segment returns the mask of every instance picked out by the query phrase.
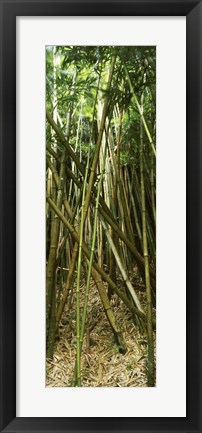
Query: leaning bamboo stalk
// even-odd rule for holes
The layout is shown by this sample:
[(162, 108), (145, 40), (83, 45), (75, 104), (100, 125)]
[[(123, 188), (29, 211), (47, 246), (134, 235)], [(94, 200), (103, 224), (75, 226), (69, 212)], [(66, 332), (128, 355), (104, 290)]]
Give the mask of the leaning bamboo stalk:
[(50, 146), (47, 142), (46, 144), (46, 149), (56, 161), (60, 162), (60, 155), (57, 153), (52, 149), (51, 144)]
[(127, 350), (126, 347), (123, 337), (123, 336), (116, 322), (116, 320), (110, 304), (110, 303), (106, 290), (100, 275), (93, 266), (92, 268), (92, 276), (96, 284), (100, 297), (102, 303), (104, 308), (105, 313), (113, 332), (117, 344), (119, 348), (120, 353), (125, 354)]
[[(103, 277), (104, 279), (115, 292), (117, 292), (117, 288), (116, 286), (110, 278), (103, 272)], [(71, 220), (73, 214), (69, 205), (66, 199), (64, 197), (64, 202), (65, 208), (67, 212), (70, 216)], [(58, 178), (55, 170), (53, 173), (56, 184), (57, 186), (58, 182)], [(120, 294), (117, 296), (121, 297), (121, 291)], [(125, 302), (127, 298), (126, 297), (124, 302)], [(106, 218), (107, 220), (107, 216), (106, 214)], [(100, 206), (99, 209), (100, 211)], [(129, 305), (128, 306), (130, 309)], [(51, 168), (51, 165), (50, 166)], [(63, 218), (63, 215), (62, 216)], [(71, 225), (70, 226), (71, 228)], [(71, 229), (70, 230), (71, 232)]]
[[(146, 321), (146, 315), (141, 312), (133, 305), (131, 303), (121, 290), (118, 289), (118, 288), (100, 266), (95, 262), (93, 262), (93, 268), (100, 274), (103, 279), (112, 289), (125, 304), (129, 309), (131, 312), (137, 315), (145, 321)], [(54, 211), (68, 229), (76, 242), (79, 243), (79, 237), (77, 232), (72, 226), (69, 222), (60, 211), (52, 200), (51, 198), (47, 197), (47, 200)], [(90, 253), (84, 241), (83, 243), (83, 251), (85, 255), (89, 260), (90, 257)], [(155, 327), (155, 320), (153, 320), (153, 323)]]
[[(105, 211), (104, 207), (101, 205), (99, 207), (99, 211), (103, 217), (108, 223), (116, 233), (121, 240), (122, 240), (132, 253), (137, 262), (141, 267), (142, 269), (144, 266), (144, 260), (143, 258), (137, 250), (133, 243), (130, 241), (117, 224), (110, 213)], [(78, 179), (75, 177), (69, 168), (67, 168), (67, 172), (69, 176), (73, 176), (71, 177), (73, 178), (75, 183), (81, 188), (82, 186)], [(155, 280), (155, 273), (153, 269), (150, 269), (151, 275)], [(94, 197), (92, 197), (92, 202), (95, 203)], [(100, 205), (101, 203), (102, 204), (101, 200), (100, 201)]]
[[(144, 266), (144, 260), (142, 256), (138, 252), (134, 245), (134, 243), (129, 240), (122, 232), (120, 228), (119, 228), (115, 219), (107, 205), (101, 196), (100, 196), (99, 200), (101, 205), (99, 208), (99, 210), (104, 218), (106, 219), (109, 224), (116, 233), (120, 239), (124, 242), (131, 251), (142, 269)], [(68, 153), (71, 157), (75, 163), (77, 167), (83, 176), (85, 176), (85, 170), (84, 166), (80, 163), (79, 159), (71, 147), (66, 140), (66, 139), (59, 127), (55, 123), (52, 118), (52, 117), (48, 111), (46, 112), (47, 119), (51, 126), (53, 128), (59, 139), (64, 145)], [(68, 166), (66, 166), (66, 170), (67, 174), (81, 190), (81, 185), (79, 181), (76, 176), (72, 172)], [(155, 280), (155, 275), (154, 271), (150, 269), (151, 275)], [(93, 192), (95, 192), (95, 188), (92, 188)], [(153, 281), (154, 287), (155, 285), (155, 281)]]
[(117, 264), (121, 273), (123, 280), (127, 287), (138, 310), (144, 313), (137, 295), (130, 281), (124, 268), (123, 267), (114, 242), (104, 221), (102, 219), (102, 224), (109, 243)]
[[(142, 269), (144, 265), (144, 260), (140, 254), (138, 252), (134, 245), (122, 232), (118, 227), (116, 223), (113, 219), (113, 217), (110, 217), (109, 213), (109, 209), (108, 208), (106, 213), (105, 210), (106, 204), (104, 208), (104, 205), (100, 197), (100, 202), (101, 202), (103, 206), (98, 208), (100, 209), (99, 210), (110, 225), (117, 234), (123, 241), (128, 247), (134, 255), (135, 258), (141, 267)], [(79, 182), (68, 167), (66, 167), (67, 173), (73, 178), (75, 183), (79, 186)], [(153, 270), (151, 269), (150, 268), (151, 275), (154, 279), (155, 278), (155, 274)], [(152, 283), (155, 288), (155, 281), (152, 280)], [(82, 173), (83, 171), (84, 167), (82, 165)], [(65, 139), (63, 135), (62, 135), (64, 139)]]
[[(118, 236), (124, 243), (129, 249), (132, 253), (138, 265), (140, 272), (143, 271), (144, 267), (144, 260), (143, 258), (137, 250), (133, 243), (131, 242), (119, 227), (115, 221), (114, 222), (113, 216), (111, 217), (107, 211), (106, 213), (103, 207), (104, 206), (99, 206), (99, 211), (103, 217), (108, 223), (116, 233)], [(66, 172), (67, 170), (68, 175), (72, 177), (74, 181), (79, 187), (81, 190), (82, 186), (79, 181), (74, 175), (68, 167), (66, 167)], [(150, 271), (152, 279), (152, 283), (155, 288), (155, 274), (154, 270), (150, 268)], [(54, 178), (57, 185), (57, 175), (55, 171), (54, 173)], [(49, 160), (47, 163), (51, 169), (51, 164)], [(95, 203), (94, 197), (92, 197), (92, 202)], [(101, 199), (100, 202), (101, 204)]]
[[(85, 168), (81, 162), (80, 161), (77, 155), (72, 148), (66, 139), (60, 128), (58, 126), (54, 121), (51, 115), (47, 110), (46, 112), (46, 116), (49, 123), (55, 132), (59, 140), (65, 147), (69, 156), (70, 156), (75, 163), (78, 169), (83, 176), (85, 176)], [(67, 174), (74, 180), (74, 183), (79, 184), (76, 182), (79, 182), (76, 177), (69, 167), (66, 167)], [(100, 202), (103, 207), (104, 208), (106, 213), (110, 214), (113, 219), (113, 217), (109, 209), (102, 197), (100, 197)], [(95, 192), (96, 190), (93, 186), (93, 191)]]

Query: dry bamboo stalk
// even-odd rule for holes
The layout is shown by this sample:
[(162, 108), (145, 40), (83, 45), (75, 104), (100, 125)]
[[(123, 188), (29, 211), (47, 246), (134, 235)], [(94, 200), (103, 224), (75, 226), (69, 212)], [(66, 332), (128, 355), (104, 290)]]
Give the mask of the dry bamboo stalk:
[[(115, 221), (109, 209), (101, 196), (100, 201), (101, 206), (99, 207), (99, 211), (106, 220), (117, 234), (120, 239), (124, 242), (131, 251), (140, 267), (140, 272), (142, 272), (144, 265), (144, 260), (137, 250), (134, 245), (122, 232)], [(60, 140), (65, 146), (69, 154), (76, 163), (77, 166), (81, 173), (84, 174), (84, 168), (77, 157), (72, 149), (66, 141), (64, 136), (58, 127), (53, 121), (51, 116), (47, 111), (47, 118), (57, 134)], [(72, 178), (77, 185), (81, 188), (81, 185), (78, 179), (74, 175), (68, 167), (66, 167), (67, 174)], [(152, 283), (155, 288), (155, 274), (154, 270), (150, 268), (151, 278)], [(91, 201), (94, 201), (93, 197)]]
[[(112, 289), (125, 304), (129, 309), (131, 312), (137, 315), (145, 321), (147, 319), (146, 318), (145, 314), (141, 313), (135, 306), (131, 304), (127, 297), (118, 288), (113, 282), (107, 274), (99, 266), (95, 261), (93, 264), (93, 268), (102, 276), (103, 280), (107, 282), (107, 284), (109, 284)], [(73, 237), (76, 241), (78, 244), (79, 240), (78, 234), (76, 231), (59, 210), (55, 204), (51, 199), (47, 197), (47, 201), (48, 201), (50, 205), (61, 220), (68, 229)], [(89, 260), (90, 254), (86, 245), (84, 241), (83, 243), (83, 251), (86, 256)], [(153, 324), (155, 327), (155, 320), (153, 320)]]
[[(109, 214), (104, 211), (103, 207), (99, 206), (99, 211), (104, 218), (109, 224), (117, 234), (118, 236), (130, 250), (133, 254), (135, 259), (136, 259), (137, 263), (140, 267), (140, 272), (142, 271), (144, 274), (144, 260), (142, 256), (139, 253), (132, 242), (127, 238), (123, 232), (117, 225), (112, 218), (110, 218)], [(155, 288), (155, 275), (154, 271), (150, 268), (151, 278), (152, 283)], [(58, 182), (58, 178), (56, 173), (55, 172), (53, 173), (56, 184), (56, 186)], [(82, 186), (78, 180), (73, 177), (75, 182), (81, 188), (83, 187)], [(50, 167), (51, 169), (51, 164), (49, 160), (47, 163)], [(95, 203), (95, 201), (93, 197), (92, 198), (92, 202)], [(67, 201), (67, 205), (69, 209), (69, 205)]]
[(112, 250), (117, 264), (119, 268), (122, 275), (124, 281), (134, 301), (136, 306), (140, 312), (144, 313), (137, 295), (129, 279), (125, 270), (122, 265), (121, 261), (114, 243), (112, 237), (111, 237), (106, 225), (102, 219), (102, 224), (104, 228), (106, 235)]

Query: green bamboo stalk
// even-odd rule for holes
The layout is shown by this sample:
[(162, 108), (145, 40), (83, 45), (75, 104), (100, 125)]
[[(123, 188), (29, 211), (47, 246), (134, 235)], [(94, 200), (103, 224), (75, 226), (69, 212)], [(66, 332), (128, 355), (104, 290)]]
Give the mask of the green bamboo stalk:
[(103, 265), (103, 235), (101, 222), (99, 221), (97, 229), (98, 248), (98, 263), (101, 268)]
[(130, 213), (129, 211), (127, 197), (125, 189), (123, 176), (121, 173), (120, 178), (119, 186), (120, 192), (120, 196), (123, 204), (125, 220), (127, 231), (128, 236), (131, 241), (131, 242), (136, 243), (134, 242), (134, 238), (133, 231), (131, 222)]
[(75, 242), (72, 255), (71, 262), (69, 267), (69, 271), (67, 275), (67, 278), (61, 301), (56, 315), (56, 331), (57, 331), (64, 309), (67, 299), (71, 286), (73, 280), (73, 276), (75, 268), (77, 258), (78, 254), (78, 244), (79, 243)]
[[(152, 315), (152, 305), (151, 290), (150, 281), (149, 262), (147, 240), (147, 227), (146, 214), (145, 191), (144, 181), (143, 154), (143, 123), (141, 118), (140, 125), (140, 150), (139, 154), (140, 160), (140, 170), (141, 188), (142, 210), (142, 221), (143, 243), (143, 247), (145, 266), (145, 282), (146, 286), (147, 308), (147, 326), (148, 348), (148, 386), (153, 388), (154, 384), (154, 349), (153, 338)], [(141, 109), (143, 112), (143, 94), (142, 97), (142, 104)]]
[[(109, 96), (106, 96), (104, 102), (102, 115), (98, 138), (91, 168), (90, 176), (88, 182), (88, 186), (85, 203), (85, 207), (84, 212), (87, 212), (88, 207), (90, 202), (91, 194), (93, 188), (95, 172), (97, 166), (99, 155), (100, 148), (104, 131), (106, 118), (108, 113), (109, 100)], [(116, 60), (116, 56), (112, 56), (112, 59), (110, 67), (108, 81), (106, 90), (108, 95), (109, 95), (109, 91), (111, 86), (113, 75)]]
[(155, 196), (154, 179), (154, 167), (153, 158), (152, 156), (151, 172), (151, 193), (152, 207), (153, 217), (156, 225), (156, 217), (155, 200)]
[[(56, 287), (55, 274), (57, 261), (56, 258), (60, 232), (60, 221), (58, 217), (54, 215), (52, 223), (51, 234), (51, 242), (46, 272), (46, 324), (47, 346), (47, 357), (52, 358), (54, 350), (55, 339), (56, 325)], [(56, 205), (61, 211), (62, 206), (65, 183), (65, 166), (66, 156), (67, 152), (65, 147), (64, 147), (61, 158), (58, 180), (57, 189), (58, 187), (57, 194)], [(70, 105), (67, 115), (67, 133), (66, 139), (68, 142), (69, 139), (71, 115), (72, 115), (72, 108)], [(58, 117), (57, 113), (57, 109), (54, 109), (53, 114), (53, 121), (56, 126), (56, 120)], [(73, 78), (73, 86), (71, 92), (72, 95), (74, 91), (74, 87), (76, 76), (76, 71)], [(54, 106), (58, 105), (57, 104), (56, 83), (55, 81), (55, 101)], [(57, 53), (54, 46), (53, 54)], [(56, 80), (56, 68), (54, 71)], [(54, 59), (55, 61), (55, 54)]]
[[(129, 309), (131, 312), (137, 315), (145, 321), (146, 319), (146, 315), (142, 313), (133, 305), (130, 302), (121, 290), (118, 289), (118, 288), (100, 266), (95, 262), (93, 262), (93, 269), (95, 269), (112, 289), (125, 304)], [(51, 198), (47, 197), (46, 199), (54, 211), (70, 232), (72, 236), (76, 241), (78, 244), (79, 242), (79, 236), (76, 230), (75, 229), (64, 216), (60, 211), (52, 200)], [(90, 256), (90, 253), (84, 241), (82, 247), (84, 253), (88, 260), (89, 260)], [(155, 327), (155, 320), (153, 320), (153, 324)]]
[[(83, 336), (80, 332), (84, 334), (85, 322), (81, 324), (81, 331), (80, 328), (80, 318), (79, 295), (79, 290), (81, 271), (82, 244), (83, 242), (84, 225), (87, 218), (87, 214), (89, 206), (91, 190), (93, 185), (92, 183), (94, 178), (94, 172), (96, 164), (95, 162), (96, 158), (97, 151), (99, 153), (100, 146), (99, 139), (102, 140), (102, 134), (99, 134), (97, 146), (96, 151), (94, 155), (93, 164), (92, 164), (90, 177), (88, 182), (88, 186), (87, 195), (86, 192), (87, 180), (88, 176), (90, 159), (90, 146), (88, 150), (87, 163), (84, 180), (83, 187), (82, 199), (81, 216), (80, 230), (79, 251), (78, 263), (77, 284), (76, 290), (77, 302), (77, 315), (76, 313), (77, 321), (77, 343), (76, 366), (75, 372), (76, 378), (75, 384), (80, 387), (81, 383), (81, 376), (80, 367), (81, 359), (80, 361), (82, 345), (81, 341), (83, 341)], [(88, 276), (87, 279), (87, 287), (85, 297), (84, 306), (84, 310), (83, 314), (86, 322), (87, 301), (88, 299), (88, 293), (90, 278), (88, 282)], [(103, 114), (103, 122), (105, 122), (105, 118)], [(90, 276), (91, 274), (91, 268), (90, 270)]]
[(149, 130), (145, 119), (140, 105), (139, 103), (133, 87), (128, 71), (126, 66), (124, 62), (122, 61), (126, 75), (129, 85), (131, 93), (132, 93), (135, 104), (137, 107), (143, 124), (151, 147), (154, 155), (156, 156), (156, 150)]
[(133, 194), (132, 189), (131, 183), (129, 179), (128, 172), (126, 172), (127, 174), (127, 176), (129, 188), (131, 200), (135, 223), (138, 236), (142, 250), (143, 250), (142, 241), (142, 236), (141, 229), (139, 223), (137, 211)]
[(98, 183), (98, 187), (96, 201), (95, 211), (94, 218), (93, 233), (91, 246), (89, 263), (88, 266), (88, 270), (86, 286), (84, 304), (82, 321), (80, 339), (81, 351), (82, 349), (83, 339), (84, 335), (86, 320), (87, 309), (88, 297), (92, 268), (94, 253), (95, 244), (96, 240), (97, 222), (98, 212), (99, 200), (104, 172), (105, 167), (106, 155), (106, 151), (107, 147), (105, 143), (105, 146), (103, 162), (100, 178)]
[[(56, 308), (55, 304), (56, 300), (55, 281), (56, 259), (57, 250), (59, 238), (60, 224), (60, 219), (56, 216), (52, 222), (51, 237), (51, 242), (48, 260), (46, 271), (46, 288), (47, 292), (46, 303), (46, 316), (47, 338), (47, 357), (52, 359), (54, 349), (55, 337), (55, 332)], [(64, 150), (61, 163), (60, 172), (58, 183), (57, 200), (57, 206), (60, 210), (62, 207), (65, 171), (64, 168), (64, 162), (66, 154), (65, 148)]]
[[(99, 291), (104, 308), (108, 318), (116, 337), (118, 344), (124, 354), (126, 351), (125, 344), (124, 344), (122, 336), (116, 325), (110, 305), (106, 295), (104, 287), (98, 273), (92, 268), (93, 263), (94, 251), (96, 239), (97, 225), (98, 212), (99, 200), (104, 172), (106, 159), (106, 151), (107, 147), (105, 142), (105, 147), (103, 161), (100, 178), (98, 184), (98, 188), (97, 193), (95, 210), (94, 217), (93, 233), (91, 246), (90, 251), (90, 257), (88, 263), (88, 271), (86, 285), (83, 311), (81, 328), (80, 335), (80, 356), (82, 350), (83, 340), (85, 329), (87, 312), (88, 298), (90, 284), (91, 274), (93, 270), (93, 277), (95, 281)], [(74, 370), (75, 377), (77, 373), (77, 363)], [(75, 378), (73, 382), (75, 384)]]
[[(115, 147), (113, 135), (110, 129), (109, 131), (109, 148), (110, 156), (112, 167), (111, 171), (109, 172), (110, 178), (109, 176), (109, 181), (111, 181), (111, 188), (108, 187), (111, 207), (110, 208), (116, 221), (118, 221), (118, 196), (117, 191), (118, 175), (118, 163), (117, 159), (118, 157), (114, 151)], [(116, 263), (113, 252), (110, 247), (109, 270), (109, 274), (111, 279), (116, 283)], [(117, 135), (116, 148), (117, 146), (117, 155), (120, 148), (121, 132), (121, 127), (123, 126), (119, 123), (119, 129)], [(116, 235), (112, 229), (111, 231), (111, 235), (114, 240), (116, 244), (118, 244), (118, 240)], [(112, 291), (108, 286), (108, 295), (110, 300), (112, 296)], [(114, 108), (114, 114), (116, 111)]]
[[(137, 250), (133, 243), (128, 239), (120, 228), (114, 220), (112, 215), (111, 217), (108, 212), (105, 211), (103, 206), (99, 206), (99, 211), (103, 217), (113, 229), (119, 237), (129, 249), (132, 253), (137, 263), (140, 273), (143, 274), (144, 272), (144, 259)], [(68, 175), (72, 177), (74, 181), (79, 187), (81, 190), (82, 186), (79, 181), (74, 175), (68, 167), (66, 167), (66, 168)], [(152, 283), (155, 288), (155, 274), (154, 270), (150, 267), (151, 281)], [(57, 186), (57, 175), (55, 172), (53, 173), (56, 184)], [(94, 197), (92, 197), (92, 202), (95, 203)], [(50, 167), (51, 169), (51, 167), (50, 163), (48, 163)], [(98, 201), (103, 204), (101, 200)]]
[[(83, 176), (85, 176), (85, 168), (80, 161), (77, 155), (72, 148), (59, 127), (58, 126), (54, 121), (51, 115), (47, 110), (46, 112), (46, 116), (49, 123), (52, 128), (55, 132), (59, 140), (65, 147), (69, 156), (70, 156), (75, 163), (78, 169)], [(73, 179), (74, 183), (78, 186), (79, 182), (76, 176), (75, 175), (68, 166), (66, 166), (66, 170), (69, 177)], [(111, 213), (104, 200), (100, 196), (100, 202), (106, 213), (110, 214), (113, 220), (113, 215), (112, 217)], [(94, 186), (92, 190), (96, 193), (96, 188), (95, 190)]]
[(76, 361), (77, 365), (76, 372), (76, 385), (79, 386), (81, 385), (80, 358), (80, 350), (81, 352), (80, 343), (80, 293), (79, 295), (80, 287), (81, 270), (82, 250), (83, 238), (84, 228), (84, 224), (87, 216), (85, 204), (86, 202), (86, 197), (85, 197), (87, 181), (89, 168), (90, 154), (90, 149), (88, 152), (87, 164), (86, 169), (83, 186), (82, 200), (81, 213), (80, 229), (79, 240), (79, 246), (78, 261), (77, 274), (76, 297), (76, 334), (77, 332), (76, 339), (77, 343), (76, 348), (77, 346)]

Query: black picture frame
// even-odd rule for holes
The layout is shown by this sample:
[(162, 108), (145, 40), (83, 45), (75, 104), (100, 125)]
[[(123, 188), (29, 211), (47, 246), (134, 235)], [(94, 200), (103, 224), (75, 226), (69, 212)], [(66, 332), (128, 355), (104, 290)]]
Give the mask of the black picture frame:
[[(201, 411), (201, 329), (201, 319), (202, 315), (201, 300), (201, 222), (202, 218), (201, 207), (202, 203), (201, 196), (202, 165), (201, 148), (201, 103), (202, 99), (201, 88), (201, 54), (202, 2), (193, 0), (161, 1), (146, 0), (116, 1), (87, 1), (13, 0), (0, 0), (1, 14), (1, 50), (0, 54), (1, 76), (0, 102), (1, 106), (1, 124), (0, 131), (1, 143), (0, 196), (1, 200), (0, 211), (0, 247), (1, 281), (0, 285), (1, 331), (0, 337), (1, 349), (1, 361), (0, 430), (6, 432), (81, 432), (85, 431), (114, 432), (118, 431), (151, 432), (202, 432)], [(186, 132), (187, 144), (187, 297), (187, 418), (140, 418), (136, 417), (124, 418), (20, 418), (16, 417), (16, 16), (94, 16), (186, 16), (186, 51), (187, 55), (186, 66), (187, 85), (186, 89), (187, 111), (187, 127)]]

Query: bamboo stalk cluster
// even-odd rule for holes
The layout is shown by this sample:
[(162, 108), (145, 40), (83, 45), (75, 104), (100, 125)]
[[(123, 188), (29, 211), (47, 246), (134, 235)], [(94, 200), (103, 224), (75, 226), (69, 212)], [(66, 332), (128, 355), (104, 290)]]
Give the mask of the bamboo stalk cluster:
[[(76, 316), (76, 354), (74, 374), (72, 386), (82, 386), (81, 357), (90, 306), (88, 301), (91, 279), (95, 283), (108, 321), (120, 352), (127, 355), (127, 348), (113, 310), (111, 299), (114, 295), (123, 302), (130, 311), (137, 326), (147, 335), (148, 347), (148, 386), (155, 386), (155, 359), (153, 339), (155, 327), (155, 304), (156, 300), (155, 267), (156, 260), (155, 243), (156, 214), (155, 209), (155, 160), (156, 156), (155, 141), (155, 102), (154, 98), (155, 72), (153, 65), (149, 67), (146, 61), (151, 55), (151, 49), (140, 47), (67, 47), (55, 47), (47, 55), (47, 130), (46, 134), (47, 142), (46, 245), (47, 257), (46, 280), (46, 324), (47, 358), (53, 357), (56, 338), (60, 337), (59, 326), (62, 316), (73, 309)], [(144, 288), (145, 308), (136, 286), (140, 282)], [(85, 280), (85, 291), (81, 293), (82, 280)], [(81, 309), (81, 294), (85, 300)], [(152, 56), (155, 57), (155, 52), (152, 48)]]

